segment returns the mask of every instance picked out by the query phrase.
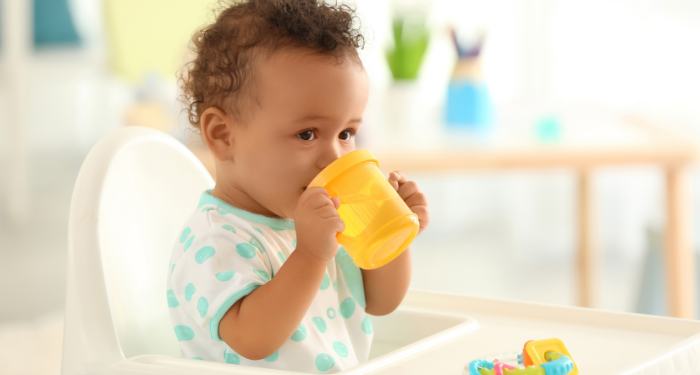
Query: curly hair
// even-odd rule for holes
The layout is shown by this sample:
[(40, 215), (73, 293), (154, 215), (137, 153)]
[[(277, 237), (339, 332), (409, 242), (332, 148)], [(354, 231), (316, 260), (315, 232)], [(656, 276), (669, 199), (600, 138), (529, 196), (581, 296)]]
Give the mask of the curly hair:
[(239, 117), (241, 112), (239, 104), (242, 92), (250, 88), (254, 61), (285, 48), (302, 48), (314, 53), (342, 58), (349, 57), (359, 60), (356, 49), (364, 47), (364, 38), (359, 29), (359, 21), (354, 9), (344, 4), (331, 5), (322, 0), (225, 0), (214, 22), (201, 28), (193, 35), (191, 48), (195, 55), (194, 60), (185, 65), (179, 76), (182, 92), (181, 100), (188, 115), (188, 120), (194, 127), (199, 128), (201, 114), (206, 108), (214, 106), (222, 109), (231, 108), (234, 116)]

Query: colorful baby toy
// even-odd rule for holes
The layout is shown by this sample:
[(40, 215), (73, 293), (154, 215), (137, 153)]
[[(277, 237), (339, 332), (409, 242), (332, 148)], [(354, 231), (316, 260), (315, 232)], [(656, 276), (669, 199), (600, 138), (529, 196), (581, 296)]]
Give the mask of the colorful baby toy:
[(468, 375), (578, 375), (578, 369), (575, 362), (562, 341), (556, 338), (533, 341), (528, 341), (525, 345), (522, 352), (517, 355), (517, 364), (525, 366), (522, 368), (507, 364), (497, 358), (493, 360), (480, 359), (471, 361), (465, 371)]

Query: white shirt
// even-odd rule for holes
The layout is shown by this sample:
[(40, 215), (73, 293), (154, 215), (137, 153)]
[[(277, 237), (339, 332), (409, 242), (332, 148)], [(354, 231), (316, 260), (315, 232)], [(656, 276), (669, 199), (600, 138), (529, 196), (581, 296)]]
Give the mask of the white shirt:
[[(196, 359), (311, 373), (334, 373), (367, 361), (373, 334), (372, 324), (365, 310), (364, 290), (361, 271), (341, 246), (336, 255), (329, 263), (323, 281), (317, 294), (295, 333), (270, 357), (258, 361), (249, 360), (234, 352), (220, 337), (218, 330), (220, 320), (234, 303), (274, 277), (296, 246), (296, 234), (293, 221), (271, 218), (241, 210), (211, 195), (209, 190), (202, 194), (198, 208), (188, 219), (173, 249), (167, 284), (167, 299), (172, 323), (185, 356)], [(269, 306), (283, 311), (285, 306)]]

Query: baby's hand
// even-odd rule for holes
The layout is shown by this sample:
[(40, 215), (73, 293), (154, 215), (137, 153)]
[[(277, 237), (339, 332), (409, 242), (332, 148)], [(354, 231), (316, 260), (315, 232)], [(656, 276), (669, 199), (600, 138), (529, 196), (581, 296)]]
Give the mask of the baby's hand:
[(398, 171), (395, 171), (390, 173), (388, 181), (412, 211), (414, 213), (418, 216), (419, 222), (419, 234), (429, 225), (429, 212), (427, 206), (427, 200), (425, 196), (418, 188), (417, 184), (413, 181), (407, 181), (403, 173)]
[(339, 232), (344, 231), (345, 227), (344, 221), (340, 218), (337, 209), (341, 203), (338, 197), (331, 198), (327, 190), (321, 187), (311, 187), (302, 193), (294, 213), (294, 219), (297, 238), (297, 251), (300, 250), (328, 262), (336, 253), (339, 246), (335, 235)]

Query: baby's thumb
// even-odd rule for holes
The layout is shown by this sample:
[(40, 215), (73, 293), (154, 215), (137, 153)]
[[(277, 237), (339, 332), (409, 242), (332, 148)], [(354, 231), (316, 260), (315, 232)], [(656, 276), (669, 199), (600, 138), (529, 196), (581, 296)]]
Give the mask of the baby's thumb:
[(394, 190), (398, 191), (399, 186), (398, 179), (398, 174), (395, 172), (391, 172), (388, 178), (388, 181), (390, 185), (394, 188)]
[(339, 208), (340, 204), (340, 199), (337, 197), (332, 197), (331, 200), (333, 203), (336, 210)]

